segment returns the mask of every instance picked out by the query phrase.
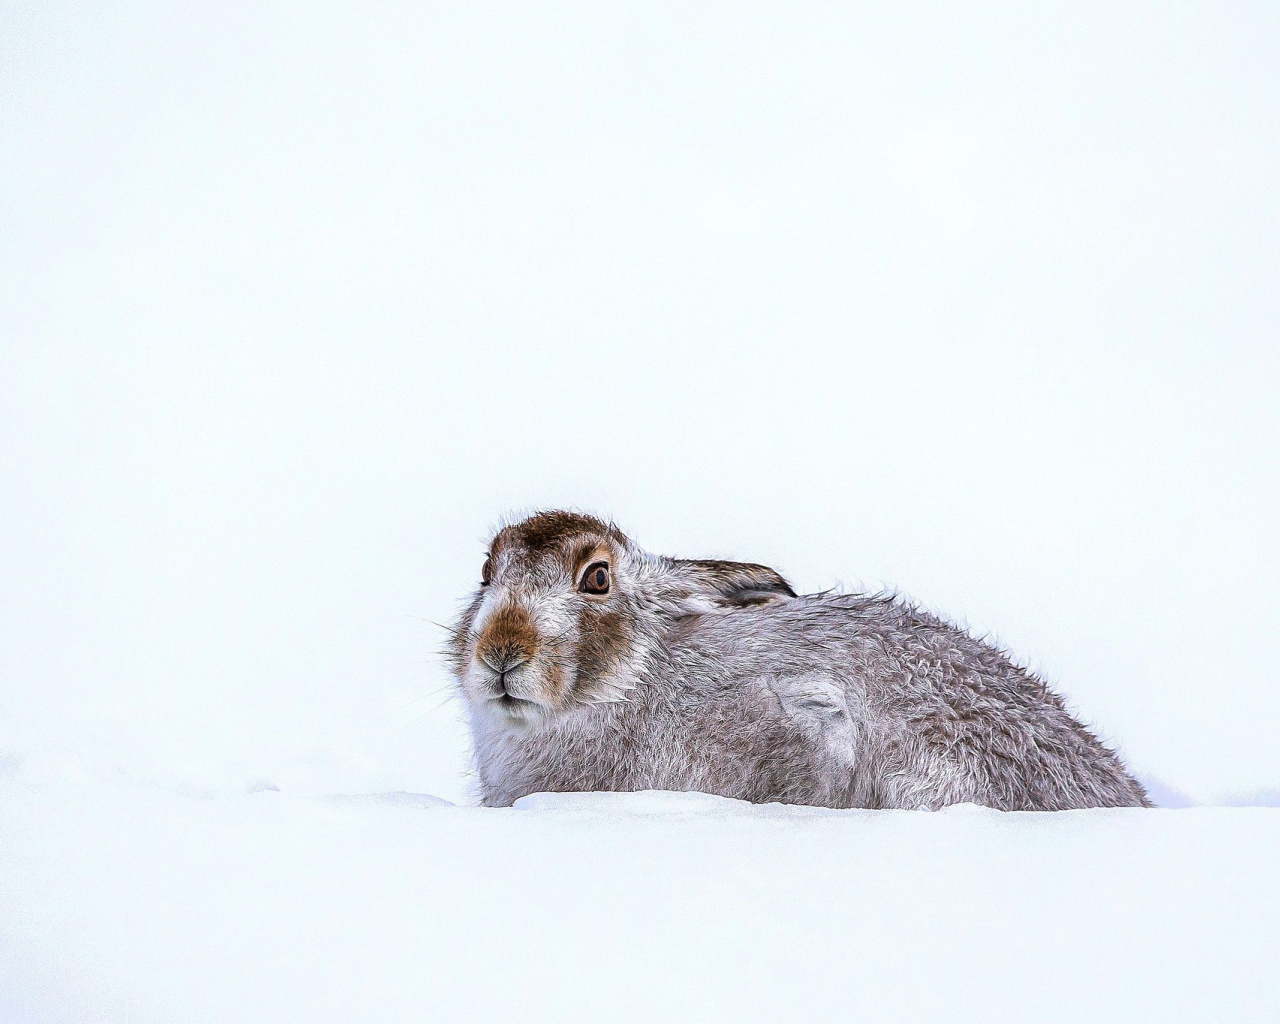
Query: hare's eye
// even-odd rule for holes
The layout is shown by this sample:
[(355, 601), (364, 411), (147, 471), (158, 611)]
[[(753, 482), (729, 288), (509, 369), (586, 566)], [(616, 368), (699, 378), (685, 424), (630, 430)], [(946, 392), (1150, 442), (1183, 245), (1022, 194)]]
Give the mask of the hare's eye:
[(482, 568), (481, 578), (482, 584), (486, 586), (491, 583), (492, 575), (492, 562), (491, 558), (486, 558)]
[(604, 594), (609, 592), (610, 583), (609, 566), (602, 561), (591, 565), (584, 575), (580, 587), (581, 591), (592, 594)]

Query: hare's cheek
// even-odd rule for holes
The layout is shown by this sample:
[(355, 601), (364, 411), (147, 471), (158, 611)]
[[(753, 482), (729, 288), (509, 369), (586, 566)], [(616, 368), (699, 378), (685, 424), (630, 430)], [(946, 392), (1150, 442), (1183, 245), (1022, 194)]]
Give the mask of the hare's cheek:
[(542, 674), (542, 682), (546, 702), (554, 707), (563, 703), (568, 694), (568, 674), (564, 666), (559, 659), (552, 659), (544, 666)]
[(632, 645), (631, 633), (625, 617), (618, 611), (597, 612), (593, 609), (583, 609), (579, 619), (579, 634), (578, 665), (580, 674), (588, 679), (598, 678), (615, 671), (620, 667)]

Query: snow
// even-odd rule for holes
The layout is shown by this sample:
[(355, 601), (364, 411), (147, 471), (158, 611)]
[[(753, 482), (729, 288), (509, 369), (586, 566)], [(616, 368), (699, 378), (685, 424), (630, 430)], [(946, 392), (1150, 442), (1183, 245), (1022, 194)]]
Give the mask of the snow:
[(530, 1021), (1023, 1020), (1273, 1021), (1280, 1012), (1275, 966), (1280, 953), (1280, 810), (1231, 808), (1004, 813), (966, 805), (939, 812), (883, 812), (752, 805), (698, 794), (538, 794), (509, 809), (464, 808), (414, 793), (308, 799), (270, 790), (234, 798), (200, 799), (128, 785), (43, 788), (9, 781), (0, 791), (0, 1020), (36, 1024), (87, 1021), (167, 1022)]
[[(0, 1024), (235, 1020), (1278, 1019), (1274, 981), (1280, 736), (1280, 465), (1279, 16), (1270, 6), (1078, 7), (598, 5), (84, 4), (7, 4), (0, 24)], [(1004, 645), (1056, 687), (1173, 810), (1056, 815), (828, 813), (659, 794), (532, 797), (511, 811), (474, 808), (465, 730), (439, 650), (498, 518), (544, 506), (610, 515), (650, 551), (769, 563), (802, 590), (889, 588)]]

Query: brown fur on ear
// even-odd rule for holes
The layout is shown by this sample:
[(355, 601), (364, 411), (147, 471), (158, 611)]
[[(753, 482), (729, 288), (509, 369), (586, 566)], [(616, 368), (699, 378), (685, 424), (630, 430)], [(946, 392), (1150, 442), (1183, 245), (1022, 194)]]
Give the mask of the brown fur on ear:
[(699, 592), (711, 597), (720, 605), (730, 608), (754, 607), (797, 596), (788, 583), (776, 570), (758, 564), (706, 559), (675, 559), (674, 564), (685, 571), (686, 576)]

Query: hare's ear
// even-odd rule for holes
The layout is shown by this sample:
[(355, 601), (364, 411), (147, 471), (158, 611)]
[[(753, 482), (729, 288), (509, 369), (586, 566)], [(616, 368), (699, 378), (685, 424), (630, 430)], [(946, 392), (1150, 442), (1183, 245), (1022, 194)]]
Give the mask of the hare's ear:
[(673, 561), (680, 574), (693, 592), (690, 596), (697, 604), (705, 601), (713, 608), (724, 610), (759, 606), (797, 596), (787, 581), (773, 569), (762, 565), (715, 560), (692, 560), (678, 559)]

